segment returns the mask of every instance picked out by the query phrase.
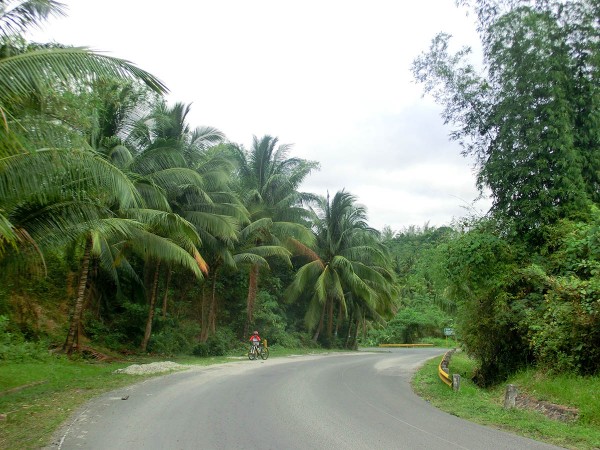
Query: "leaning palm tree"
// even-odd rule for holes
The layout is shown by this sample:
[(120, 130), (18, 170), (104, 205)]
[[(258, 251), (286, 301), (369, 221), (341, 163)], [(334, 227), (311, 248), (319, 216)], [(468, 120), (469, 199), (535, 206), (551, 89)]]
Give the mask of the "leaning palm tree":
[(361, 206), (356, 204), (356, 197), (342, 190), (330, 200), (329, 196), (320, 199), (316, 207), (312, 209), (314, 217), (314, 226), (317, 242), (314, 249), (299, 245), (299, 252), (307, 261), (298, 271), (292, 283), (286, 291), (287, 297), (291, 302), (301, 297), (310, 302), (305, 319), (309, 329), (315, 330), (313, 338), (316, 342), (324, 326), (327, 317), (327, 333), (330, 343), (334, 337), (333, 328), (337, 306), (338, 326), (349, 310), (367, 310), (375, 317), (380, 317), (391, 303), (392, 295), (392, 274), (386, 267), (384, 254), (377, 244), (376, 231), (370, 228), (366, 221), (366, 210)]

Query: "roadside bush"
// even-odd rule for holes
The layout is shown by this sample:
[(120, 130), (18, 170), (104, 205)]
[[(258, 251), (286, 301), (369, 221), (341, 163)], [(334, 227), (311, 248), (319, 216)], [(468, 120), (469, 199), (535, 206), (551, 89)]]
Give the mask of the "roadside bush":
[(176, 354), (190, 354), (193, 350), (196, 337), (200, 332), (198, 324), (190, 322), (182, 322), (178, 324), (169, 323), (168, 325), (162, 327), (157, 331), (153, 333), (149, 343), (149, 351), (154, 353), (171, 355)]
[(600, 372), (600, 211), (593, 209), (593, 220), (587, 223), (564, 221), (549, 229), (549, 240), (543, 265), (531, 265), (522, 271), (523, 275), (543, 295), (543, 301), (535, 314), (530, 314), (527, 326), (530, 342), (538, 363), (547, 370), (555, 372), (573, 372), (583, 375), (592, 375)]
[(8, 317), (0, 315), (0, 360), (4, 361), (21, 362), (36, 360), (44, 360), (50, 358), (47, 345), (44, 341), (26, 341), (21, 333), (17, 330), (10, 330), (10, 322)]
[(448, 296), (459, 306), (456, 322), (459, 334), (468, 354), (476, 358), (479, 366), (474, 380), (481, 386), (490, 386), (504, 379), (531, 361), (532, 357), (528, 342), (521, 327), (526, 318), (526, 312), (530, 307), (521, 296), (526, 287), (518, 277), (520, 261), (523, 255), (519, 246), (508, 242), (491, 221), (483, 221), (468, 232), (448, 244), (447, 249), (446, 269), (449, 281)]
[(120, 331), (112, 329), (101, 320), (95, 318), (90, 313), (86, 313), (85, 328), (85, 332), (93, 344), (94, 345), (98, 344), (109, 349), (120, 351), (127, 347), (124, 343), (127, 341), (126, 336)]
[(240, 347), (239, 343), (235, 336), (234, 332), (228, 328), (224, 327), (218, 329), (215, 335), (209, 337), (206, 342), (202, 342), (197, 344), (192, 351), (193, 355), (202, 357), (217, 356), (224, 356), (234, 351), (239, 353)]
[(302, 348), (311, 347), (315, 345), (312, 341), (307, 335), (297, 332), (289, 332), (279, 331), (275, 333), (269, 338), (268, 343), (270, 345), (275, 345), (280, 346), (286, 348)]

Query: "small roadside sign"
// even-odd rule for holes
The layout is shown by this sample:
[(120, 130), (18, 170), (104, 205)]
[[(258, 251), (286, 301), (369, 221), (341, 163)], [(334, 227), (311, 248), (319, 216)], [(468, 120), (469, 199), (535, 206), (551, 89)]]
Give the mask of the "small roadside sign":
[(451, 336), (455, 335), (454, 330), (453, 328), (444, 328), (444, 335), (447, 336)]

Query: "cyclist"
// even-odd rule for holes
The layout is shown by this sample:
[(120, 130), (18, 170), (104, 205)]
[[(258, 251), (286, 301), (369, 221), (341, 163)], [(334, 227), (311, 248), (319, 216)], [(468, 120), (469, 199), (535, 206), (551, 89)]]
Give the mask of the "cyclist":
[(261, 341), (258, 331), (254, 331), (252, 335), (250, 336), (249, 340), (254, 348), (255, 349), (260, 345)]

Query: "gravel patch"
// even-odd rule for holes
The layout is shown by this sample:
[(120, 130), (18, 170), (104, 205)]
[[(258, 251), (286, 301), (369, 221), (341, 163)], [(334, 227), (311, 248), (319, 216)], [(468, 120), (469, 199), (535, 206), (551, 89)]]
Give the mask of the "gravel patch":
[(136, 364), (129, 366), (125, 368), (115, 370), (114, 373), (121, 373), (133, 375), (148, 374), (167, 372), (171, 371), (180, 370), (185, 370), (193, 367), (189, 365), (184, 365), (169, 361), (165, 361), (163, 362), (155, 362), (147, 364)]

